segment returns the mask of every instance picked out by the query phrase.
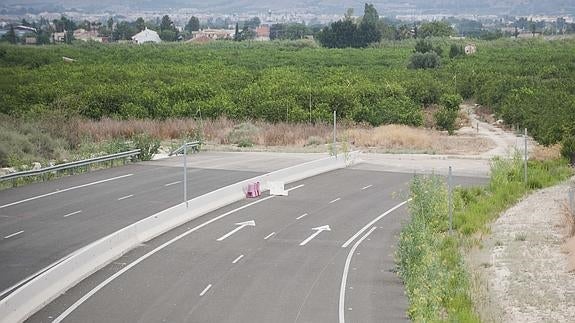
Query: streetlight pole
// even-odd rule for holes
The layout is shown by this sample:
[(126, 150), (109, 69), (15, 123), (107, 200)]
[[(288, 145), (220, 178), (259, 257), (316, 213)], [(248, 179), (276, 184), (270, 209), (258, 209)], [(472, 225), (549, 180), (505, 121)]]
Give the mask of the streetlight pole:
[(183, 161), (184, 169), (183, 191), (184, 191), (184, 201), (186, 205), (186, 208), (188, 208), (187, 189), (187, 142), (184, 142), (183, 149), (184, 157)]
[(337, 160), (337, 151), (336, 128), (336, 110), (334, 110), (333, 113), (333, 146), (334, 154)]

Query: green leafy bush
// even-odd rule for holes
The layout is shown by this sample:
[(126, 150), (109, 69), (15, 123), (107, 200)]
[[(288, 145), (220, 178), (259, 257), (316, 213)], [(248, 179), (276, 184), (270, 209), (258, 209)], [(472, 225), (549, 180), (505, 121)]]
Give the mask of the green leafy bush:
[(441, 63), (440, 56), (436, 52), (432, 51), (431, 52), (421, 53), (417, 52), (412, 55), (409, 62), (408, 67), (412, 69), (432, 69), (440, 67)]
[(561, 154), (562, 156), (570, 161), (571, 165), (575, 166), (575, 136), (571, 136), (564, 139), (562, 143)]
[(453, 110), (448, 109), (443, 107), (434, 113), (434, 117), (436, 124), (439, 128), (439, 129), (448, 131), (448, 135), (453, 135), (455, 131), (455, 123), (457, 118), (458, 112)]
[(140, 160), (145, 161), (151, 160), (154, 154), (158, 153), (158, 150), (160, 146), (160, 140), (148, 134), (142, 133), (143, 134), (138, 134), (132, 137), (132, 140), (135, 148), (141, 150), (139, 157)]

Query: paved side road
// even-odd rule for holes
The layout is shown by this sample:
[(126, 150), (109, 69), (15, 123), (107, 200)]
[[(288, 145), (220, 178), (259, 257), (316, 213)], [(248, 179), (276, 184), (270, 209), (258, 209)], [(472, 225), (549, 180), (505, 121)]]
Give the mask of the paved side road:
[(395, 273), (393, 255), (397, 237), (403, 221), (407, 220), (404, 202), (407, 196), (407, 183), (413, 175), (346, 169), (323, 174), (291, 185), (288, 197), (268, 197), (236, 203), (188, 223), (137, 248), (85, 280), (32, 317), (29, 322), (61, 321), (78, 322), (112, 321), (117, 322), (328, 322), (399, 322), (406, 320), (405, 312), (407, 304), (402, 285)]

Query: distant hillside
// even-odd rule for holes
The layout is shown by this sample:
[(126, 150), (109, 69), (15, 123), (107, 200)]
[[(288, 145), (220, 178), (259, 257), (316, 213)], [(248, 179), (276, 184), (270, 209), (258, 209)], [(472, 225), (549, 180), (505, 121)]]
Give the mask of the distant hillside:
[[(32, 6), (61, 5), (67, 8), (94, 9), (111, 9), (119, 7), (138, 9), (163, 9), (187, 7), (214, 12), (224, 12), (228, 13), (237, 12), (277, 10), (275, 11), (304, 10), (315, 13), (343, 13), (346, 8), (354, 8), (360, 12), (366, 0), (294, 0), (287, 2), (283, 0), (206, 0), (202, 1), (186, 0), (101, 0), (97, 1), (87, 0), (6, 0), (2, 2), (6, 5)], [(483, 14), (487, 13), (523, 15), (528, 14), (561, 13), (575, 13), (575, 0), (437, 0), (433, 1), (425, 0), (377, 0), (368, 2), (375, 4), (377, 9), (383, 12), (402, 12), (423, 13), (438, 12)]]

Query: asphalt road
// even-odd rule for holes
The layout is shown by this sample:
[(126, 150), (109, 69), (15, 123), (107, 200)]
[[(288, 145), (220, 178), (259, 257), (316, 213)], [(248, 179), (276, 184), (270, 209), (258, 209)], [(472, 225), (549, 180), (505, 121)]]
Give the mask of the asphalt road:
[[(96, 240), (137, 221), (182, 202), (183, 198), (183, 170), (179, 167), (171, 167), (157, 166), (152, 163), (142, 163), (63, 178), (57, 180), (0, 191), (0, 296), (5, 295), (10, 287), (74, 251)], [(188, 173), (188, 197), (192, 198), (236, 182), (256, 176), (259, 172), (216, 169), (189, 168)]]
[[(66, 321), (75, 322), (342, 322), (342, 318), (349, 322), (405, 322), (407, 302), (402, 285), (394, 271), (394, 250), (402, 223), (407, 220), (405, 206), (398, 206), (407, 199), (407, 184), (412, 175), (351, 169), (344, 169), (321, 175), (290, 185), (289, 197), (267, 197), (239, 202), (194, 220), (135, 249), (80, 283), (30, 318), (30, 322)], [(471, 180), (456, 178), (456, 182), (467, 182)]]

